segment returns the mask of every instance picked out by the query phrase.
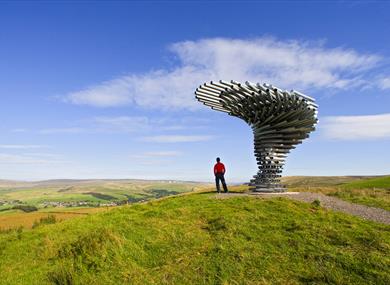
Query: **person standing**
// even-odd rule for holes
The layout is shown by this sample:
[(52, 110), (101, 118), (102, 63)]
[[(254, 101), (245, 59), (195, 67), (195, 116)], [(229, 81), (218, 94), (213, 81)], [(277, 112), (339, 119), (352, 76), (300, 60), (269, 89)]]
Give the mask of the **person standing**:
[(217, 192), (220, 193), (220, 186), (219, 182), (221, 181), (222, 185), (223, 185), (224, 193), (227, 193), (228, 191), (224, 176), (224, 175), (226, 171), (224, 164), (220, 162), (220, 158), (218, 156), (216, 159), (217, 162), (214, 167), (214, 172), (216, 184)]

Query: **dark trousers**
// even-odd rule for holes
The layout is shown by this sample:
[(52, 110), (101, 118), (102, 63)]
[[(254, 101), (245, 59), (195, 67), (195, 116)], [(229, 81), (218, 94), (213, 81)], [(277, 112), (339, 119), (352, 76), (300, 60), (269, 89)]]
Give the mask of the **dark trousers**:
[(223, 186), (224, 192), (227, 193), (228, 191), (225, 180), (224, 175), (223, 173), (218, 173), (214, 175), (216, 176), (215, 177), (217, 192), (220, 193), (220, 187), (219, 182), (220, 180)]

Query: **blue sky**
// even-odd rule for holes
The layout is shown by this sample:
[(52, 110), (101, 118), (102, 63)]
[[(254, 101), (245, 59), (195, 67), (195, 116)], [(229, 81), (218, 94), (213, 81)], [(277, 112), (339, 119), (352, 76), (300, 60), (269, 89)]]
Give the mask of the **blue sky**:
[(288, 90), (295, 89), (315, 98), (319, 106), (319, 123), (316, 132), (289, 154), (284, 175), (369, 175), (390, 174), (390, 31), (390, 2), (340, 1), (309, 3), (304, 2), (206, 1), (195, 2), (99, 2), (21, 3), (0, 2), (0, 179), (30, 180), (60, 178), (124, 178), (175, 179), (205, 181), (213, 179), (211, 169), (217, 156), (227, 165), (227, 182), (248, 181), (256, 171), (251, 130), (241, 120), (208, 109), (195, 101), (193, 93), (197, 86), (207, 81), (220, 79), (269, 83)]

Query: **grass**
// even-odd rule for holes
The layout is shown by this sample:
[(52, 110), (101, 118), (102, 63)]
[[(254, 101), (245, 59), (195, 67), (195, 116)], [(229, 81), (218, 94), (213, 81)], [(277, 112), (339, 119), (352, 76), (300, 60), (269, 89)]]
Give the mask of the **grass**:
[(264, 199), (249, 197), (237, 197), (229, 199), (215, 199), (215, 193), (198, 193), (167, 198), (143, 204), (119, 207), (106, 212), (48, 225), (42, 224), (32, 230), (17, 230), (0, 233), (0, 284), (390, 284), (390, 227), (366, 221), (350, 216), (325, 210), (318, 205), (312, 205), (280, 198)]
[(390, 176), (383, 176), (385, 177), (380, 177), (355, 181), (352, 181), (347, 183), (343, 185), (342, 186), (343, 189), (384, 189), (390, 190)]
[(373, 178), (370, 176), (287, 176), (282, 178), (282, 182), (290, 187), (323, 187), (336, 186), (354, 181), (358, 181)]
[(30, 213), (25, 213), (20, 211), (14, 210), (8, 211), (0, 215), (0, 231), (5, 230), (22, 227), (28, 229), (32, 228), (34, 224), (40, 220), (48, 217), (49, 216), (54, 216), (57, 221), (61, 221), (70, 219), (78, 217), (81, 215), (87, 215), (95, 213), (107, 211), (113, 208), (101, 207), (98, 208), (57, 208), (43, 209), (39, 211)]
[[(19, 200), (24, 201), (25, 206), (34, 205), (39, 206), (42, 201), (81, 201), (88, 200), (92, 202), (107, 202), (127, 199), (130, 202), (134, 202), (183, 193), (188, 193), (195, 190), (208, 191), (207, 185), (192, 183), (173, 183), (150, 181), (134, 181), (129, 180), (123, 181), (63, 182), (57, 185), (53, 184), (45, 185), (31, 185), (22, 187), (18, 184), (16, 188), (4, 187), (0, 187), (0, 199)], [(283, 178), (283, 182), (288, 185), (290, 191), (302, 191), (317, 192), (336, 197), (351, 202), (385, 209), (390, 211), (390, 176), (378, 177), (353, 176), (315, 177), (296, 176)], [(77, 217), (81, 214), (88, 214), (106, 210), (106, 208), (81, 208), (77, 207), (63, 208), (40, 208), (38, 212), (28, 214), (12, 209), (12, 205), (2, 205), (0, 209), (0, 229), (6, 229), (23, 227), (31, 228), (33, 224), (46, 216), (52, 211), (58, 221)], [(240, 185), (241, 186), (228, 187), (237, 192), (244, 192), (248, 190), (248, 186)]]
[(348, 177), (329, 177), (329, 182), (326, 184), (327, 177), (293, 177), (285, 179), (290, 191), (302, 191), (322, 193), (330, 196), (334, 196), (347, 201), (351, 202), (384, 209), (390, 211), (390, 176), (383, 176), (381, 177), (368, 178), (360, 177), (352, 177), (352, 179)]

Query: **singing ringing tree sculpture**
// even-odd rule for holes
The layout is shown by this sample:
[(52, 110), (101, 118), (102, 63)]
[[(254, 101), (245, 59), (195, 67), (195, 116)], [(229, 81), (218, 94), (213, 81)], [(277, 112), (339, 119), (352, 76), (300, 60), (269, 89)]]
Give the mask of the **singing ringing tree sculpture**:
[(252, 128), (254, 136), (254, 150), (259, 170), (250, 183), (251, 191), (262, 192), (282, 192), (287, 189), (280, 182), (281, 173), (288, 153), (304, 139), (309, 137), (309, 133), (315, 130), (315, 126), (317, 122), (317, 106), (312, 98), (293, 90), (288, 92), (267, 84), (260, 85), (247, 82), (243, 84), (232, 80), (228, 82), (220, 80), (216, 82), (205, 83), (195, 90), (195, 96), (199, 101), (215, 110), (224, 112), (242, 119)]

